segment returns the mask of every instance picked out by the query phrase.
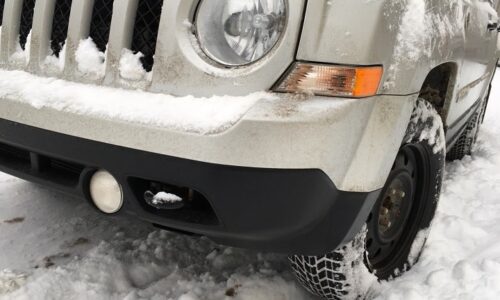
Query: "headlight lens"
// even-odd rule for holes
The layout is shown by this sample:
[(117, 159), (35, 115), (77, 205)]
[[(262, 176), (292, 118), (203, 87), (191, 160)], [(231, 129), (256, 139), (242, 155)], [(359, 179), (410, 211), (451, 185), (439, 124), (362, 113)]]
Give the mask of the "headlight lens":
[(266, 55), (278, 42), (284, 30), (286, 19), (286, 0), (202, 0), (196, 18), (196, 25), (198, 37), (201, 47), (207, 56), (222, 64), (230, 66), (239, 66), (253, 63)]

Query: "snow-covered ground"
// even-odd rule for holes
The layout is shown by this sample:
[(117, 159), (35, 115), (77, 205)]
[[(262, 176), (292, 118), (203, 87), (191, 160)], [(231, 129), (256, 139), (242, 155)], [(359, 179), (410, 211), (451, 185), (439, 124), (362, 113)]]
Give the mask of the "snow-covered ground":
[[(0, 271), (0, 299), (170, 299), (177, 300), (246, 299), (251, 300), (284, 299), (312, 299), (294, 280), (290, 273), (285, 256), (229, 248), (217, 245), (204, 238), (189, 237), (158, 230), (138, 220), (118, 218), (105, 218), (80, 201), (0, 173)], [(419, 264), (411, 271), (395, 281), (373, 285), (374, 299), (498, 299), (500, 292), (500, 118), (500, 76), (496, 81), (489, 109), (474, 156), (448, 165), (443, 195), (436, 220), (425, 252)]]

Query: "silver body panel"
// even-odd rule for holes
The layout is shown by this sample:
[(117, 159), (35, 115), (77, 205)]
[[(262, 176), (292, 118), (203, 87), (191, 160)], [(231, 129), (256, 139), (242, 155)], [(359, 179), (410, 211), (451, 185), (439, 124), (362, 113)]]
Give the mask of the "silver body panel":
[[(22, 70), (44, 77), (49, 76), (71, 81), (128, 89), (140, 88), (148, 92), (198, 96), (225, 95), (237, 96), (270, 89), (295, 60), (352, 65), (384, 65), (384, 76), (378, 96), (358, 100), (282, 95), (279, 100), (259, 100), (233, 127), (217, 134), (203, 135), (106, 118), (99, 118), (64, 112), (49, 108), (38, 109), (9, 97), (0, 100), (0, 117), (44, 129), (103, 142), (182, 158), (228, 165), (273, 168), (317, 168), (323, 170), (340, 190), (366, 192), (381, 189), (402, 141), (417, 95), (430, 69), (444, 63), (455, 63), (458, 70), (452, 96), (449, 101), (446, 122), (450, 125), (485, 92), (495, 66), (496, 32), (486, 32), (485, 12), (461, 0), (447, 1), (437, 0), (391, 1), (316, 0), (312, 1), (290, 0), (288, 22), (283, 38), (268, 56), (253, 65), (230, 69), (211, 62), (200, 52), (192, 26), (197, 0), (165, 0), (162, 15), (154, 67), (149, 77), (138, 80), (129, 80), (121, 76), (119, 69), (123, 49), (130, 47), (137, 0), (121, 0), (115, 1), (104, 76), (97, 78), (86, 76), (78, 71), (75, 54), (80, 41), (88, 36), (93, 0), (73, 0), (63, 69), (47, 67), (44, 62), (48, 54), (54, 0), (37, 0), (28, 61), (13, 60), (12, 55), (16, 52), (22, 0), (6, 0), (0, 48), (0, 67), (9, 70)], [(413, 47), (424, 47), (422, 52), (409, 58), (401, 55), (408, 45), (400, 38), (407, 28), (405, 17), (415, 1), (425, 3), (425, 13), (422, 20), (439, 19), (449, 23), (449, 30), (438, 36), (439, 31), (417, 32)], [(474, 24), (465, 25), (468, 14), (475, 14)], [(416, 24), (415, 30), (433, 28)]]

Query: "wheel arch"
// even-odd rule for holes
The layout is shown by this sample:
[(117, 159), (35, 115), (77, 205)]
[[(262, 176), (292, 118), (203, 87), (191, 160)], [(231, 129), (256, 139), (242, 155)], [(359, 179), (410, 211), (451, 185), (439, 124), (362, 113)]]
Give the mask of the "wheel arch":
[(446, 129), (446, 118), (450, 107), (455, 97), (456, 84), (458, 76), (458, 64), (455, 62), (445, 62), (434, 67), (428, 72), (421, 86), (418, 97), (432, 104), (442, 118), (443, 124)]

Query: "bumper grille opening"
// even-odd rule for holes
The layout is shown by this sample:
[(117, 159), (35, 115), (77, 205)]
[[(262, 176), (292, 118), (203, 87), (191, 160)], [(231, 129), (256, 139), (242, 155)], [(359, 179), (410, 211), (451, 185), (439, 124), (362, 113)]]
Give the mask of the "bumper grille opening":
[[(218, 225), (219, 222), (213, 209), (209, 202), (202, 194), (195, 190), (187, 187), (182, 187), (170, 184), (137, 178), (129, 178), (129, 184), (133, 192), (143, 209), (152, 214), (169, 219), (175, 220), (188, 223), (192, 223), (204, 225)], [(182, 208), (174, 210), (165, 210), (157, 209), (147, 204), (144, 198), (144, 194), (148, 191), (155, 193), (162, 191), (180, 196), (184, 200), (185, 204)]]
[(3, 161), (10, 161), (14, 164), (21, 165), (29, 165), (30, 163), (30, 152), (25, 150), (20, 149), (16, 147), (9, 145), (0, 143), (0, 159)]
[(159, 29), (163, 0), (139, 0), (134, 27), (131, 50), (135, 53), (142, 53), (143, 55), (141, 61), (144, 68), (147, 72), (151, 71), (154, 63), (154, 57)]
[(105, 52), (108, 44), (113, 11), (113, 6), (114, 0), (95, 0), (90, 28), (89, 36), (93, 41), (101, 52)]
[(72, 0), (56, 0), (52, 27), (51, 40), (51, 48), (54, 56), (58, 57), (63, 48), (67, 38), (71, 8), (72, 4)]
[(84, 166), (70, 162), (34, 153), (27, 150), (6, 144), (0, 142), (0, 166), (16, 172), (20, 172), (67, 187), (76, 187), (80, 181), (80, 176), (84, 169)]
[(27, 40), (32, 28), (33, 22), (34, 11), (36, 0), (23, 0), (19, 33), (19, 42), (22, 49), (25, 50), (26, 44), (27, 44)]
[(80, 174), (84, 171), (84, 166), (62, 160), (56, 159), (50, 159), (50, 167), (49, 169), (57, 171), (59, 173), (67, 175), (67, 177), (79, 178)]
[(0, 0), (0, 26), (2, 26), (3, 22), (3, 14), (4, 10), (5, 0)]

